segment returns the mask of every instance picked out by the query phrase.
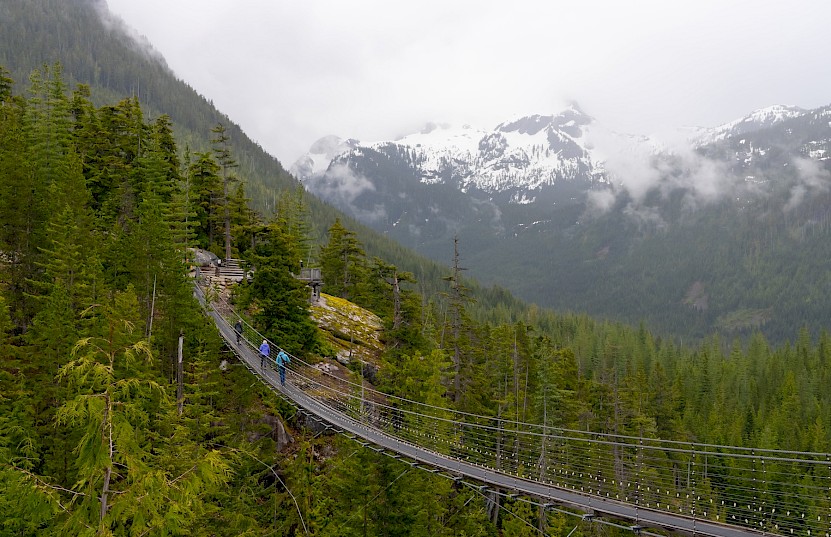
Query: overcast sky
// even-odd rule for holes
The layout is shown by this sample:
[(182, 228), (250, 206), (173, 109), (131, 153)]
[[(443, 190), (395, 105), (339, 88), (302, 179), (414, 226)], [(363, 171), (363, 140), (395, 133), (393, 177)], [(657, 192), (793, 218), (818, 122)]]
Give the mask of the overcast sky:
[(655, 134), (680, 126), (716, 126), (775, 103), (813, 108), (831, 103), (831, 30), (831, 0), (663, 0), (659, 1), (579, 0), (413, 0), (107, 0), (111, 10), (151, 41), (177, 75), (210, 100), (288, 168), (316, 139), (329, 134), (369, 141), (394, 138), (415, 131), (430, 120), (487, 128), (520, 115), (556, 113), (572, 100), (606, 126), (624, 132)]

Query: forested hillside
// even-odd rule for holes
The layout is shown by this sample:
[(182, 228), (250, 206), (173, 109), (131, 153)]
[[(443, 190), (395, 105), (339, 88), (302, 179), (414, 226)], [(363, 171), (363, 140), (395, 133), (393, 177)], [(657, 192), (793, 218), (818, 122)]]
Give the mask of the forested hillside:
[(4, 23), (4, 30), (0, 39), (0, 65), (4, 65), (16, 80), (26, 82), (32, 69), (61, 62), (66, 82), (72, 88), (77, 82), (90, 85), (93, 103), (100, 104), (116, 102), (125, 96), (135, 96), (149, 115), (167, 114), (171, 119), (183, 149), (187, 146), (193, 151), (202, 151), (208, 147), (207, 130), (220, 122), (226, 126), (240, 164), (240, 174), (246, 178), (247, 187), (256, 208), (264, 212), (273, 210), (275, 190), (295, 183), (283, 169), (280, 163), (242, 133), (239, 126), (214, 108), (210, 102), (174, 75), (158, 52), (148, 43), (134, 38), (123, 23), (108, 12), (106, 2), (95, 0), (39, 0), (35, 1), (9, 0), (0, 5), (0, 18)]
[[(407, 266), (409, 270), (435, 273), (440, 270), (438, 265), (415, 255), (393, 242), (344, 216), (338, 211), (302, 191), (298, 182), (285, 171), (281, 163), (248, 137), (233, 120), (214, 107), (212, 103), (175, 75), (149, 43), (135, 36), (121, 21), (110, 14), (103, 0), (9, 0), (0, 3), (0, 20), (4, 23), (0, 36), (0, 62), (17, 82), (14, 91), (23, 94), (31, 71), (60, 62), (66, 86), (73, 89), (78, 82), (89, 86), (91, 101), (98, 106), (116, 103), (128, 96), (136, 99), (147, 117), (168, 116), (177, 140), (179, 157), (211, 150), (212, 128), (222, 124), (238, 165), (234, 171), (254, 209), (265, 215), (273, 214), (282, 189), (298, 189), (302, 194), (303, 202), (312, 216), (309, 233), (319, 239), (336, 218), (349, 223), (373, 255), (380, 255)], [(447, 243), (447, 262), (452, 257), (452, 244)]]
[[(146, 122), (136, 99), (128, 98), (113, 106), (94, 107), (84, 86), (69, 94), (57, 67), (36, 71), (26, 98), (12, 96), (12, 79), (0, 69), (0, 215), (3, 219), (0, 309), (0, 535), (271, 535), (306, 531), (318, 535), (343, 535), (365, 530), (368, 513), (377, 525), (405, 519), (387, 514), (390, 503), (404, 503), (429, 531), (491, 533), (480, 502), (430, 475), (414, 472), (392, 489), (387, 476), (402, 469), (398, 463), (331, 437), (299, 431), (290, 446), (277, 445), (278, 433), (294, 412), (252, 384), (245, 369), (227, 365), (228, 356), (192, 296), (186, 249), (224, 231), (217, 207), (233, 207), (234, 237), (244, 236), (254, 215), (233, 197), (222, 197), (221, 167), (232, 162), (218, 135), (214, 150), (181, 163), (167, 116)], [(259, 226), (251, 254), (260, 264), (254, 290), (272, 275), (280, 282), (293, 281), (280, 262), (299, 264), (303, 243), (284, 219)], [(297, 352), (310, 353), (318, 346), (316, 332), (307, 315), (287, 314), (257, 318), (259, 328), (284, 342), (293, 335), (307, 335), (288, 346)], [(292, 283), (252, 298), (267, 312), (266, 297), (285, 306)], [(359, 516), (344, 506), (371, 494), (379, 498)], [(174, 366), (180, 344), (185, 362), (182, 378), (176, 379)], [(280, 194), (286, 206), (298, 206), (296, 192)], [(439, 521), (451, 518), (445, 531)]]

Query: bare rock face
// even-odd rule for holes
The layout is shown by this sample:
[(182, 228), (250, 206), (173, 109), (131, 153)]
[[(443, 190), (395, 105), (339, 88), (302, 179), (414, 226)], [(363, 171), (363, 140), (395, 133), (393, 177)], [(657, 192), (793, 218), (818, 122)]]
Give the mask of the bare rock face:
[(258, 422), (265, 424), (269, 427), (269, 432), (262, 434), (253, 434), (249, 436), (249, 441), (254, 441), (265, 436), (269, 436), (276, 442), (278, 451), (281, 451), (294, 442), (294, 440), (280, 417), (268, 414), (262, 417)]
[(277, 418), (276, 423), (274, 434), (276, 436), (277, 450), (282, 451), (285, 447), (294, 442), (293, 438), (288, 432), (283, 423), (281, 419)]
[(296, 426), (303, 428), (315, 435), (321, 434), (325, 432), (327, 428), (327, 424), (319, 420), (304, 412), (299, 412), (296, 417)]
[(189, 248), (194, 264), (201, 266), (217, 266), (220, 262), (219, 257), (212, 253), (206, 250), (195, 248)]

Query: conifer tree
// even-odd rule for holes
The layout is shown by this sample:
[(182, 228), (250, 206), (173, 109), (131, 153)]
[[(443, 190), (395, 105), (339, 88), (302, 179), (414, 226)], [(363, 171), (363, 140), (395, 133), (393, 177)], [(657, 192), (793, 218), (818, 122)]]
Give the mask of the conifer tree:
[(93, 182), (90, 187), (99, 213), (107, 224), (115, 224), (124, 229), (133, 220), (140, 193), (144, 188), (144, 176), (138, 168), (138, 160), (148, 142), (147, 126), (143, 123), (143, 113), (137, 99), (124, 99), (114, 106), (105, 106), (98, 109), (96, 123), (102, 134), (96, 138), (96, 172), (93, 176)]
[(24, 372), (24, 363), (19, 356), (18, 347), (12, 344), (11, 332), (12, 326), (4, 298), (0, 294), (0, 356), (4, 357), (0, 365), (0, 511), (3, 515), (0, 532), (12, 535), (34, 535), (55, 517), (58, 507), (56, 494), (48, 489), (43, 490), (35, 472), (41, 459), (40, 455), (41, 439), (36, 432), (30, 407), (34, 395)]
[(363, 248), (354, 233), (343, 226), (337, 218), (328, 231), (328, 241), (321, 249), (320, 257), (322, 274), (329, 294), (347, 299), (354, 299), (357, 294), (357, 287), (363, 278), (365, 255)]
[(276, 200), (275, 215), (286, 233), (296, 243), (301, 261), (309, 261), (311, 257), (311, 247), (310, 242), (311, 226), (308, 203), (305, 198), (305, 192), (301, 186), (296, 189), (282, 191)]
[[(458, 244), (458, 237), (454, 235), (454, 250), (452, 272), (451, 276), (445, 278), (450, 284), (451, 289), (447, 296), (448, 317), (447, 321), (449, 345), (452, 350), (451, 355), (453, 369), (451, 397), (454, 402), (460, 402), (463, 396), (463, 391), (469, 379), (463, 379), (463, 373), (468, 375), (474, 372), (465, 366), (470, 357), (466, 356), (468, 335), (465, 330), (468, 325), (466, 313), (466, 304), (473, 301), (469, 295), (469, 290), (462, 281), (461, 272), (467, 269), (461, 266)], [(443, 341), (441, 346), (446, 348)]]
[(26, 330), (35, 312), (35, 305), (28, 297), (33, 294), (32, 283), (45, 233), (46, 211), (46, 183), (36, 174), (35, 153), (28, 132), (32, 114), (26, 112), (25, 99), (11, 97), (11, 79), (3, 75), (4, 94), (0, 106), (0, 204), (0, 216), (4, 224), (0, 227), (0, 251), (4, 252), (5, 262), (0, 264), (0, 271), (8, 293), (9, 314), (14, 325), (21, 331)]
[[(156, 531), (172, 534), (186, 534), (200, 512), (201, 496), (207, 487), (218, 487), (227, 478), (227, 467), (213, 451), (189, 458), (192, 466), (179, 464), (179, 473), (172, 475), (169, 459), (159, 458), (155, 451), (176, 438), (175, 431), (164, 431), (171, 417), (156, 423), (156, 416), (172, 413), (173, 408), (163, 386), (152, 379), (152, 353), (141, 333), (135, 329), (138, 321), (138, 304), (131, 288), (113, 295), (101, 314), (100, 336), (86, 337), (79, 340), (72, 352), (72, 360), (61, 369), (59, 376), (75, 394), (59, 409), (57, 423), (80, 429), (83, 433), (75, 450), (77, 477), (71, 486), (75, 493), (70, 514), (64, 525), (66, 531), (81, 534), (86, 527), (99, 535), (110, 535), (128, 526), (139, 532)], [(173, 434), (167, 439), (158, 440), (152, 429)]]
[(234, 240), (233, 246), (240, 255), (247, 250), (254, 247), (258, 232), (264, 227), (259, 215), (248, 206), (250, 201), (246, 196), (244, 183), (239, 183), (232, 197), (229, 201), (231, 217), (231, 235)]
[(158, 161), (161, 172), (155, 177), (156, 183), (152, 188), (162, 199), (164, 203), (169, 203), (181, 180), (181, 163), (178, 155), (176, 142), (174, 138), (173, 127), (170, 117), (166, 114), (158, 117), (153, 123), (150, 129), (149, 149), (154, 159)]
[(0, 106), (11, 100), (14, 82), (10, 75), (9, 71), (4, 67), (0, 65)]
[(33, 159), (36, 174), (46, 187), (62, 181), (66, 172), (66, 159), (71, 151), (71, 123), (70, 106), (62, 76), (62, 69), (59, 64), (53, 67), (45, 66), (41, 70), (33, 72), (30, 78), (30, 95), (26, 109), (29, 140), (34, 150)]
[(223, 209), (224, 248), (225, 258), (227, 260), (231, 258), (231, 247), (232, 243), (231, 230), (231, 192), (232, 184), (239, 180), (232, 172), (238, 165), (231, 152), (229, 143), (230, 139), (227, 134), (225, 126), (220, 122), (212, 130), (215, 136), (211, 141), (214, 147), (214, 154), (221, 170), (222, 188), (222, 192), (221, 205)]
[(253, 282), (240, 288), (239, 303), (242, 307), (250, 307), (254, 312), (254, 323), (257, 329), (263, 333), (276, 344), (292, 353), (308, 352), (318, 347), (317, 329), (309, 316), (309, 296), (306, 284), (295, 278), (294, 273), (300, 265), (300, 254), (296, 241), (285, 232), (281, 221), (276, 217), (268, 227), (267, 233), (246, 259), (254, 268)]
[(421, 298), (407, 285), (415, 283), (414, 275), (410, 272), (400, 270), (395, 266), (376, 257), (370, 268), (370, 276), (367, 280), (365, 306), (376, 312), (384, 321), (389, 340), (386, 351), (389, 359), (398, 354), (428, 349), (428, 343), (422, 332), (421, 319)]
[(188, 180), (190, 192), (189, 198), (194, 207), (196, 213), (194, 230), (196, 235), (196, 241), (199, 246), (206, 249), (215, 249), (216, 245), (215, 240), (218, 233), (219, 215), (221, 211), (221, 206), (219, 194), (222, 184), (221, 178), (219, 174), (220, 168), (209, 153), (196, 153), (195, 161), (190, 164), (188, 171)]

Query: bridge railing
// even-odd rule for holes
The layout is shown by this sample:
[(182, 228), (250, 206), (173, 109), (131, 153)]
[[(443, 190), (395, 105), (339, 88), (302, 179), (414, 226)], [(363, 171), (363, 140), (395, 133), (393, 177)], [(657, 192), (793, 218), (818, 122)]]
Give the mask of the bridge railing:
[[(292, 357), (288, 378), (292, 385), (320, 402), (362, 424), (402, 441), (452, 458), (544, 484), (680, 516), (735, 525), (773, 534), (831, 537), (831, 455), (673, 441), (551, 427), (467, 413), (379, 392), (332, 369)], [(245, 326), (246, 339), (257, 341), (262, 337), (251, 326)], [(232, 309), (225, 307), (231, 325), (236, 319)]]

